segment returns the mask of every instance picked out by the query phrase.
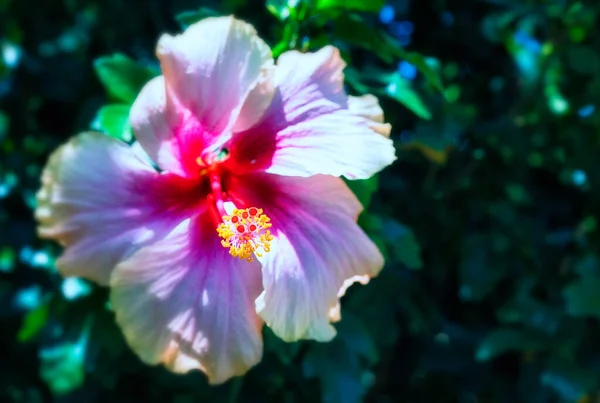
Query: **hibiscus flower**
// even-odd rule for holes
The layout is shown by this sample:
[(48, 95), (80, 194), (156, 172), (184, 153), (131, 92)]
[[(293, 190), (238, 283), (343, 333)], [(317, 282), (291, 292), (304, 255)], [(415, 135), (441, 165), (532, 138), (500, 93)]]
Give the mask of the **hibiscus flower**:
[(326, 342), (336, 335), (331, 322), (339, 319), (339, 298), (353, 281), (365, 283), (382, 269), (384, 258), (355, 222), (362, 206), (340, 177), (366, 179), (394, 161), (395, 153), (377, 100), (372, 96), (349, 98), (343, 90), (343, 62), (337, 49), (329, 46), (315, 53), (286, 52), (274, 64), (269, 47), (258, 37), (253, 27), (232, 17), (206, 18), (177, 36), (162, 35), (157, 50), (163, 74), (147, 83), (132, 106), (130, 117), (135, 136), (144, 152), (100, 133), (88, 132), (76, 136), (52, 154), (43, 173), (36, 212), (41, 236), (59, 241), (65, 248), (56, 265), (64, 276), (80, 276), (110, 287), (110, 302), (129, 345), (147, 364), (163, 363), (175, 373), (201, 369), (213, 385), (242, 374), (261, 360), (263, 322), (284, 340), (313, 339)]

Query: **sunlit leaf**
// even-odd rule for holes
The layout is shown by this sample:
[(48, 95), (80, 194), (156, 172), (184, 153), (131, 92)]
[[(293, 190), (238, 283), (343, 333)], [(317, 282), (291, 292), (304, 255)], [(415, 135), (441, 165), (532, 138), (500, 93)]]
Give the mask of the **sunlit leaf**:
[(122, 104), (111, 104), (104, 106), (100, 109), (91, 125), (93, 129), (103, 132), (113, 137), (124, 141), (129, 142), (133, 139), (132, 129), (129, 123), (129, 106)]
[(7, 246), (0, 248), (0, 272), (12, 272), (14, 268), (16, 257), (16, 255), (13, 249)]
[(369, 179), (359, 180), (345, 180), (348, 186), (358, 198), (362, 205), (366, 208), (370, 205), (372, 196), (377, 190), (379, 184), (377, 175), (375, 175)]
[(61, 290), (63, 297), (67, 300), (76, 300), (80, 298), (84, 297), (88, 295), (92, 292), (92, 288), (90, 284), (84, 280), (80, 278), (76, 277), (68, 277), (63, 279), (61, 286)]
[(385, 93), (389, 96), (405, 106), (422, 119), (430, 120), (432, 116), (427, 107), (417, 92), (411, 87), (411, 81), (402, 78), (399, 74), (395, 74), (387, 87)]
[(358, 15), (344, 13), (336, 18), (334, 26), (334, 36), (348, 43), (371, 51), (378, 57), (388, 63), (391, 63), (398, 58), (399, 45), (393, 42), (388, 43), (383, 40), (382, 34), (372, 27), (371, 27)]
[(334, 36), (348, 43), (371, 51), (376, 56), (388, 63), (392, 63), (396, 61), (403, 60), (414, 66), (425, 78), (433, 87), (440, 91), (443, 91), (443, 87), (439, 72), (428, 63), (426, 57), (416, 52), (408, 52), (402, 48), (398, 41), (386, 34), (367, 24), (360, 16), (351, 14), (342, 14), (335, 19), (334, 30)]
[(268, 2), (267, 7), (272, 14), (282, 21), (286, 21), (283, 27), (283, 31), (280, 36), (280, 40), (273, 46), (272, 51), (273, 57), (276, 58), (287, 50), (296, 49), (300, 46), (300, 25), (303, 19), (306, 15), (307, 5), (299, 0), (289, 0), (285, 2), (277, 1)]
[[(427, 62), (427, 58), (423, 55), (419, 53), (415, 52), (406, 52), (404, 49), (400, 48), (397, 51), (398, 56), (403, 60), (404, 60), (415, 66), (420, 73), (424, 76), (428, 83), (438, 90), (443, 92), (444, 88), (439, 73)], [(388, 41), (392, 39), (387, 38)]]
[(329, 9), (341, 9), (351, 11), (376, 12), (380, 10), (385, 4), (385, 0), (317, 0), (315, 7), (317, 11), (325, 11)]
[(80, 387), (83, 383), (85, 379), (85, 359), (91, 322), (88, 320), (84, 326), (79, 339), (74, 342), (66, 342), (50, 347), (44, 348), (39, 351), (40, 365), (40, 377), (45, 381), (52, 392), (56, 395), (63, 395), (72, 391)]
[(117, 53), (111, 56), (106, 56), (98, 58), (94, 63), (94, 67), (97, 75), (109, 96), (114, 99), (120, 101), (130, 104), (134, 101), (144, 84), (159, 73), (153, 69), (140, 65), (125, 55)]
[(58, 346), (40, 350), (40, 357), (41, 362), (40, 371), (40, 376), (46, 382), (53, 393), (60, 395), (68, 393), (82, 385), (85, 377), (84, 370), (84, 356), (85, 352), (82, 346), (77, 343), (73, 344), (68, 343)]
[(266, 7), (268, 11), (281, 21), (285, 21), (290, 15), (290, 10), (301, 0), (266, 0)]
[(35, 337), (44, 327), (48, 318), (49, 314), (49, 307), (48, 303), (43, 303), (36, 308), (30, 311), (25, 315), (23, 323), (17, 335), (17, 339), (21, 342), (25, 342), (29, 341)]

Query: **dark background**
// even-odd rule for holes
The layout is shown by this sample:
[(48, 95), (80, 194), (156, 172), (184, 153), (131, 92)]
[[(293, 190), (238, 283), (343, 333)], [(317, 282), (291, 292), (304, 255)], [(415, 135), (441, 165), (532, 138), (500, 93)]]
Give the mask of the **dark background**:
[[(474, 0), (413, 0), (384, 2), (373, 0), (304, 0), (288, 9), (285, 1), (227, 0), (220, 2), (149, 0), (0, 0), (0, 402), (318, 402), (497, 403), (600, 402), (600, 270), (597, 222), (600, 173), (600, 116), (595, 105), (600, 98), (600, 33), (596, 27), (600, 5), (594, 1)], [(314, 50), (330, 42), (340, 47), (349, 66), (346, 72), (349, 93), (374, 92), (381, 100), (397, 147), (398, 161), (374, 179), (350, 184), (367, 207), (359, 222), (386, 253), (387, 265), (381, 275), (366, 286), (353, 286), (344, 299), (337, 339), (325, 345), (312, 342), (282, 343), (266, 329), (264, 360), (246, 375), (218, 387), (208, 387), (202, 373), (176, 376), (159, 367), (144, 366), (126, 346), (106, 304), (107, 291), (78, 279), (63, 280), (52, 267), (60, 248), (37, 238), (32, 214), (40, 173), (49, 153), (73, 134), (92, 127), (131, 142), (126, 112), (139, 87), (157, 71), (153, 48), (161, 32), (179, 32), (184, 25), (211, 13), (232, 13), (254, 24), (277, 54), (290, 48)]]

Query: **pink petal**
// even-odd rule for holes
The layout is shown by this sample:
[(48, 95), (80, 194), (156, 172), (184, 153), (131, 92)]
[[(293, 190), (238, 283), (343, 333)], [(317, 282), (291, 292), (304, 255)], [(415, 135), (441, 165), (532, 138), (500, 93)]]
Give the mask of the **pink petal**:
[[(174, 136), (174, 131), (180, 119), (176, 105), (168, 107), (165, 79), (162, 75), (151, 80), (144, 86), (130, 109), (130, 121), (137, 140), (149, 157), (162, 169), (182, 175), (186, 173), (185, 162), (182, 155), (186, 150), (191, 148), (187, 141), (184, 149)], [(201, 141), (199, 141), (194, 151), (202, 147)]]
[(358, 201), (341, 179), (329, 176), (319, 175), (308, 178), (289, 177), (266, 174), (252, 174), (241, 178), (231, 184), (231, 194), (248, 204), (262, 208), (265, 214), (271, 218), (274, 239), (271, 244), (271, 251), (262, 256), (264, 291), (256, 301), (256, 307), (259, 314), (278, 336), (287, 341), (309, 338), (324, 341), (331, 339), (336, 333), (330, 322), (330, 312), (335, 309), (349, 279), (365, 281), (365, 276), (374, 277), (383, 267), (383, 258), (377, 248), (356, 223), (356, 218), (362, 208)]
[(234, 169), (245, 172), (263, 170), (270, 173), (289, 176), (309, 176), (320, 173), (357, 179), (368, 178), (395, 160), (395, 152), (392, 141), (379, 134), (389, 132), (389, 125), (378, 126), (354, 107), (349, 109), (348, 98), (343, 89), (343, 69), (345, 65), (336, 48), (328, 46), (315, 53), (304, 54), (294, 51), (284, 53), (277, 62), (275, 81), (278, 87), (273, 102), (260, 123), (246, 132), (238, 133), (229, 144)]
[(369, 120), (369, 125), (372, 130), (385, 137), (389, 138), (391, 130), (391, 125), (384, 123), (384, 114), (377, 98), (369, 93), (361, 96), (348, 96), (348, 107), (351, 112), (359, 116), (361, 116)]
[[(249, 129), (258, 123), (262, 119), (264, 114), (268, 109), (272, 101), (275, 94), (274, 75), (275, 70), (272, 64), (272, 58), (270, 62), (263, 65), (260, 76), (255, 86), (249, 94), (245, 101), (236, 121), (232, 129), (233, 132), (241, 132)], [(270, 49), (269, 50), (269, 58), (271, 59)]]
[(183, 373), (196, 368), (206, 373), (211, 384), (223, 383), (231, 377), (244, 374), (248, 369), (260, 361), (262, 354), (261, 322), (254, 309), (254, 301), (261, 291), (261, 276), (259, 263), (232, 258), (219, 241), (214, 223), (207, 213), (197, 219), (184, 222), (164, 239), (156, 244), (140, 250), (116, 268), (111, 278), (111, 302), (128, 343), (144, 362), (151, 364), (164, 363), (171, 371)]
[[(152, 242), (180, 222), (184, 209), (179, 200), (177, 187), (136, 156), (134, 151), (126, 144), (99, 133), (86, 132), (72, 139), (52, 154), (42, 174), (42, 186), (37, 196), (36, 214), (39, 236), (56, 240), (66, 248), (57, 262), (57, 267), (64, 276), (81, 276), (105, 285), (108, 281), (111, 271), (118, 262), (141, 246)], [(171, 214), (160, 214), (167, 208), (171, 208)]]
[(257, 35), (255, 29), (249, 24), (231, 17), (205, 18), (191, 26), (182, 34), (177, 36), (163, 35), (159, 41), (157, 52), (167, 82), (183, 105), (187, 107), (200, 121), (208, 132), (221, 133), (230, 128), (249, 93), (262, 78), (263, 69), (273, 64), (270, 48)]
[(229, 130), (235, 125), (238, 130), (246, 128), (258, 121), (270, 103), (274, 90), (270, 80), (273, 62), (270, 49), (257, 35), (253, 27), (232, 17), (206, 18), (191, 26), (182, 34), (177, 36), (163, 35), (159, 41), (157, 50), (164, 76), (153, 80), (144, 88), (132, 106), (130, 117), (137, 138), (149, 155), (161, 168), (183, 175), (192, 176), (194, 171), (199, 171), (196, 161), (206, 149), (210, 151), (229, 137)]

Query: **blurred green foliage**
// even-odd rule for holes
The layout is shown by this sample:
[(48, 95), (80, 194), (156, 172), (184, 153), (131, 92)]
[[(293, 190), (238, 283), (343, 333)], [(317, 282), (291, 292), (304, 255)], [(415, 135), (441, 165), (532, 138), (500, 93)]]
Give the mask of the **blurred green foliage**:
[[(600, 116), (596, 105), (600, 98), (600, 31), (596, 30), (600, 4), (591, 1), (541, 0), (288, 0), (163, 1), (159, 0), (0, 0), (0, 303), (0, 402), (144, 401), (153, 402), (262, 402), (553, 403), (600, 403), (600, 240), (597, 227), (600, 196)], [(386, 270), (367, 286), (351, 286), (343, 300), (337, 339), (327, 344), (304, 342), (285, 344), (265, 328), (265, 359), (244, 377), (210, 389), (200, 372), (181, 376), (143, 365), (126, 346), (106, 301), (107, 291), (79, 279), (62, 279), (53, 268), (59, 248), (36, 238), (32, 213), (40, 172), (49, 152), (74, 133), (91, 127), (128, 142), (134, 141), (127, 119), (128, 109), (142, 85), (159, 73), (153, 48), (161, 32), (176, 32), (202, 17), (231, 13), (252, 22), (278, 55), (289, 49), (311, 51), (330, 43), (339, 47), (347, 63), (346, 82), (351, 94), (374, 93), (380, 98), (400, 157), (396, 164), (368, 181), (348, 182), (366, 207), (359, 221), (387, 257)]]

